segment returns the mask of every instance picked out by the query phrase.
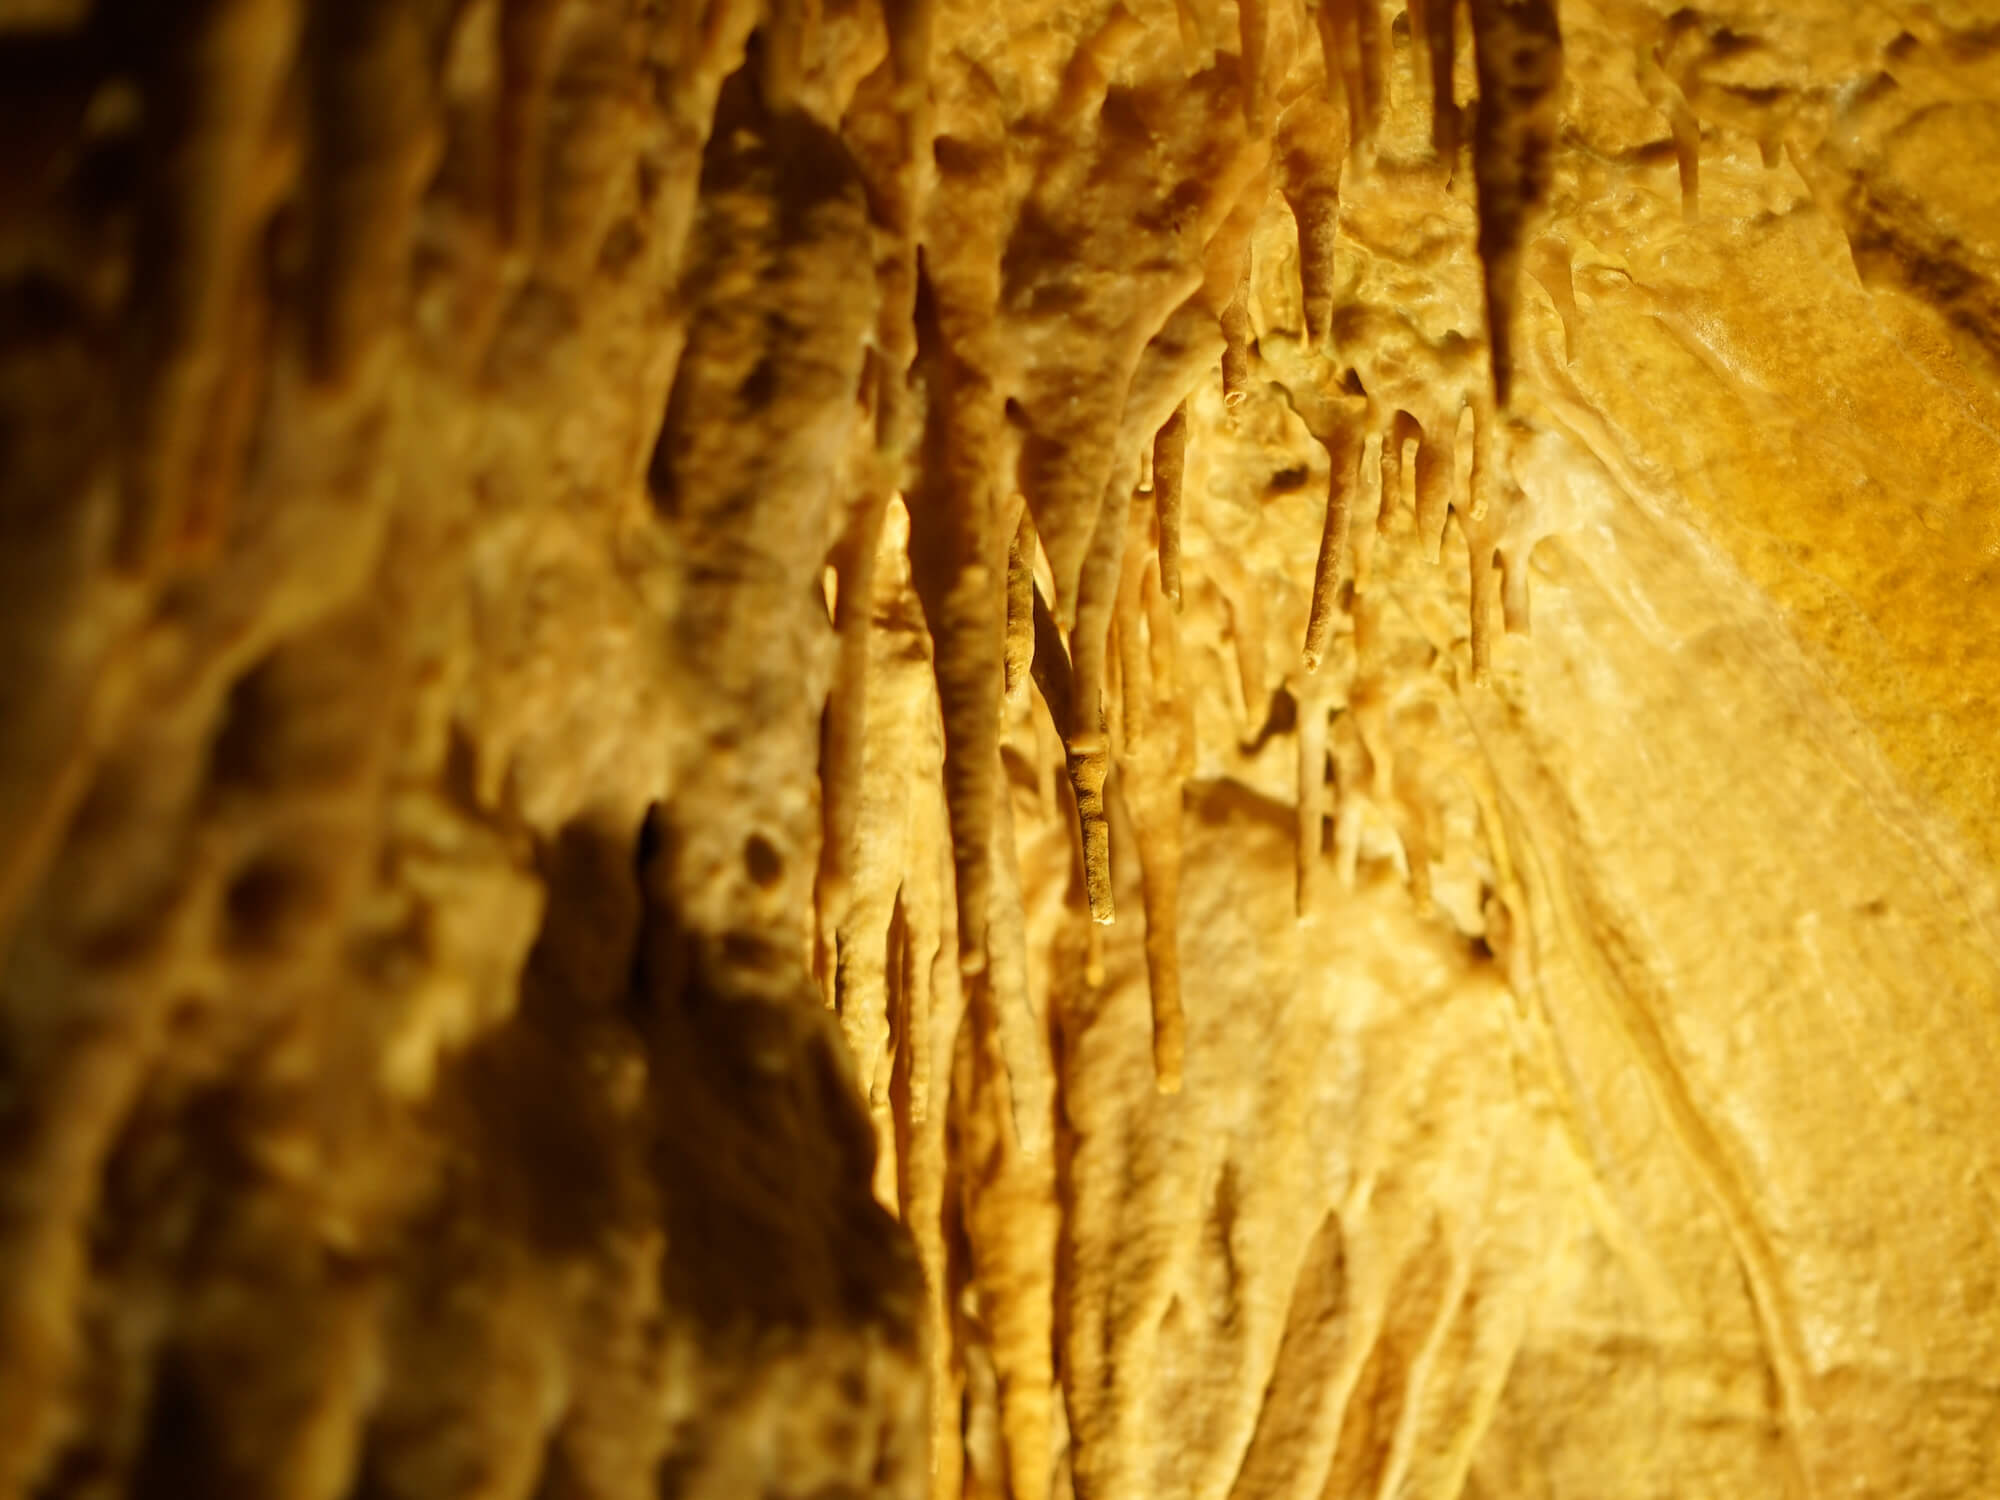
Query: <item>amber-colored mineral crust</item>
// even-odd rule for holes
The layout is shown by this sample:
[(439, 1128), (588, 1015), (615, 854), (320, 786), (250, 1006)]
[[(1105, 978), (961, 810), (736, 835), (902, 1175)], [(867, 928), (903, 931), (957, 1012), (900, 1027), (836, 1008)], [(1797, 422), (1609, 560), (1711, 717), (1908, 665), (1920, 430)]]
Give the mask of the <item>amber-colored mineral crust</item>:
[(834, 1500), (1838, 1499), (2000, 1492), (2000, 268), (2000, 25), (1976, 0), (430, 0), (0, 1), (0, 1500)]

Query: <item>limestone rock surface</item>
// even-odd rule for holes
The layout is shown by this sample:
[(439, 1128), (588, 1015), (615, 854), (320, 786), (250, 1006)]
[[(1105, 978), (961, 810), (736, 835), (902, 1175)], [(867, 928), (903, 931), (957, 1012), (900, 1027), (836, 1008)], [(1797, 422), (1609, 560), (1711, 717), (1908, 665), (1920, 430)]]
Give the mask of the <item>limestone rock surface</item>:
[(2000, 73), (2000, 9), (1979, 0), (349, 0), (0, 0), (0, 1500), (517, 1500), (889, 1496), (955, 1500), (1987, 1497), (2000, 1492)]

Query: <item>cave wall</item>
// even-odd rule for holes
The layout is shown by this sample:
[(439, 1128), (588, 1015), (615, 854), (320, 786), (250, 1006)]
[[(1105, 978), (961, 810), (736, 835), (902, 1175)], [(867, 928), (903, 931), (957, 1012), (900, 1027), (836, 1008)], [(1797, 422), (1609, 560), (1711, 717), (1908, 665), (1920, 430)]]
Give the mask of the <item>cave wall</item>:
[(2000, 210), (1981, 166), (2000, 144), (2000, 23), (1979, 4), (1575, 3), (723, 0), (0, 0), (0, 1496), (1341, 1496), (1985, 1495), (2000, 1484), (2000, 1116), (1990, 1106), (1999, 990)]

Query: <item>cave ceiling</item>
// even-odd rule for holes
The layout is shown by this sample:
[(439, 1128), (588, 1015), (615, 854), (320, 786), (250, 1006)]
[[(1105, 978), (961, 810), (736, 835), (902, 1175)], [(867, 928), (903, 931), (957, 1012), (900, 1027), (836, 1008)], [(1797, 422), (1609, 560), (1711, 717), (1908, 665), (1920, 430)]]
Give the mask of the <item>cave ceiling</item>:
[(2000, 19), (1984, 0), (194, 0), (0, 0), (0, 1499), (543, 1500), (886, 1496), (954, 1500), (1990, 1497), (2000, 1493)]

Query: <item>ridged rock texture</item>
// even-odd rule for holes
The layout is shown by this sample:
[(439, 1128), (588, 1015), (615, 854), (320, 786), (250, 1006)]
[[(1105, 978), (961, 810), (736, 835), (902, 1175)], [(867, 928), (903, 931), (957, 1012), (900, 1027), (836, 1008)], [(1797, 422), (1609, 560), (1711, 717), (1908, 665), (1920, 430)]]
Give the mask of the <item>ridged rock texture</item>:
[(2000, 8), (1980, 0), (78, 0), (0, 0), (0, 1500), (838, 1500), (1989, 1498), (2000, 1490)]

